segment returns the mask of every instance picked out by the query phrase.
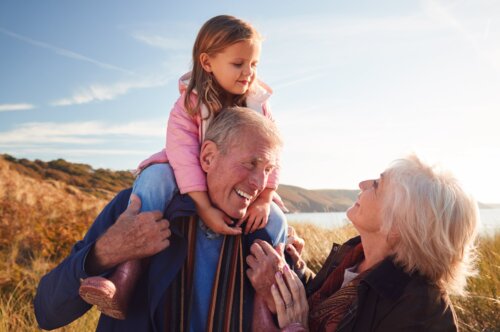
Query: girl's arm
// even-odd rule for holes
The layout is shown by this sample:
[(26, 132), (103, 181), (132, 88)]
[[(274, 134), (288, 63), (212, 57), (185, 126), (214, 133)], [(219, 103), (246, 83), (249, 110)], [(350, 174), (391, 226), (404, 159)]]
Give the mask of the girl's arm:
[[(215, 232), (220, 234), (231, 235), (237, 235), (241, 234), (241, 227), (233, 227), (227, 226), (235, 223), (225, 213), (218, 209), (213, 206), (210, 201), (208, 195), (206, 191), (196, 191), (194, 192), (189, 192), (188, 195), (192, 198), (195, 203), (196, 209), (199, 216), (208, 227)], [(224, 222), (219, 222), (222, 220)]]
[(200, 145), (200, 134), (199, 130), (201, 121), (198, 117), (193, 117), (188, 114), (184, 107), (184, 95), (183, 93), (174, 106), (169, 117), (167, 128), (166, 153), (174, 172), (179, 191), (183, 194), (195, 191), (207, 191), (205, 174), (201, 168), (199, 161)]

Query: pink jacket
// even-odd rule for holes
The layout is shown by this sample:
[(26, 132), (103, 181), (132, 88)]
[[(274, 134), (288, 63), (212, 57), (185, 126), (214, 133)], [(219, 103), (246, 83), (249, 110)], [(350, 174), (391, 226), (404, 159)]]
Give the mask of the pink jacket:
[[(199, 153), (206, 129), (211, 119), (207, 119), (208, 111), (204, 104), (201, 108), (201, 117), (199, 113), (194, 117), (188, 114), (184, 105), (184, 100), (191, 73), (187, 73), (179, 79), (179, 90), (181, 95), (175, 104), (170, 114), (167, 127), (167, 131), (166, 148), (159, 152), (154, 154), (147, 159), (141, 162), (138, 168), (139, 171), (152, 164), (169, 162), (173, 168), (178, 187), (182, 194), (195, 191), (207, 191), (206, 176), (199, 163)], [(272, 90), (262, 82), (258, 81), (254, 83), (252, 90), (247, 99), (247, 107), (251, 108), (261, 113), (272, 120), (270, 109), (267, 101), (272, 94)], [(267, 183), (267, 188), (276, 189), (278, 186), (278, 170), (277, 167), (270, 176)], [(197, 96), (195, 91), (191, 97), (196, 101)]]

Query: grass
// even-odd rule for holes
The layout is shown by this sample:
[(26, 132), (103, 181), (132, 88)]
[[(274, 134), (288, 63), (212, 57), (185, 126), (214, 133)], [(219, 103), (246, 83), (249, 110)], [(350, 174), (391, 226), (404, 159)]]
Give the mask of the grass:
[[(40, 277), (59, 263), (69, 252), (73, 244), (83, 236), (85, 231), (98, 213), (109, 199), (98, 198), (83, 190), (57, 182), (24, 177), (14, 172), (7, 173), (0, 160), (0, 331), (39, 331), (34, 317), (32, 302)], [(500, 303), (499, 299), (500, 285), (500, 234), (497, 235), (481, 239), (479, 246), (479, 277), (470, 280), (469, 287), (470, 297), (452, 299), (463, 331), (500, 331)], [(333, 230), (321, 229), (309, 224), (295, 223), (296, 232), (307, 241), (304, 256), (310, 267), (317, 271), (330, 251), (332, 242), (341, 243), (355, 234), (355, 230), (348, 226)], [(92, 310), (84, 316), (70, 325), (57, 331), (91, 331), (95, 329), (98, 317), (97, 310)]]

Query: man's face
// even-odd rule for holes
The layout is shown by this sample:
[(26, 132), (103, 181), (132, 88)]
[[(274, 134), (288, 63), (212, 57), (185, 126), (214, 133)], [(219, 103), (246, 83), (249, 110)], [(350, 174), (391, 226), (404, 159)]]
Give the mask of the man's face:
[(271, 143), (255, 134), (244, 131), (228, 149), (224, 155), (213, 142), (207, 141), (202, 145), (201, 164), (207, 175), (208, 194), (213, 204), (232, 218), (238, 219), (244, 216), (248, 207), (266, 186), (268, 176), (276, 165), (278, 157), (278, 150), (272, 147)]

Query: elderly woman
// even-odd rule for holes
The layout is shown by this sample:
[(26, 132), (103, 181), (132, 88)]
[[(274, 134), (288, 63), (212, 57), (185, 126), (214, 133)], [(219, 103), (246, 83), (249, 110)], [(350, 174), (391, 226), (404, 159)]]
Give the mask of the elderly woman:
[(295, 273), (288, 268), (280, 253), (266, 243), (258, 242), (253, 244), (247, 260), (249, 267), (247, 274), (256, 291), (256, 303), (254, 316), (255, 328), (271, 332), (271, 325), (277, 330), (276, 321), (272, 314), (276, 314), (279, 328), (288, 331), (452, 331), (457, 330), (455, 313), (449, 299), (449, 294), (463, 294), (467, 277), (473, 273), (473, 248), (478, 220), (477, 204), (462, 188), (454, 177), (424, 164), (415, 155), (394, 162), (377, 179), (364, 181), (359, 184), (361, 191), (356, 202), (347, 212), (347, 216), (359, 233), (358, 237), (351, 239), (342, 245), (335, 245), (323, 266), (316, 276), (306, 268), (300, 256), (302, 245), (297, 239), (285, 248), (293, 257)]

